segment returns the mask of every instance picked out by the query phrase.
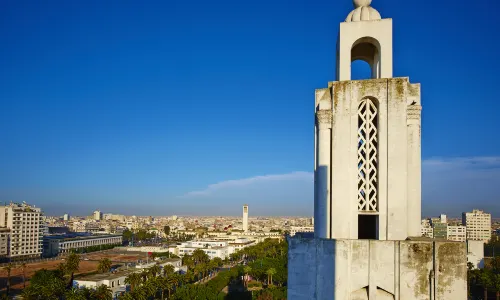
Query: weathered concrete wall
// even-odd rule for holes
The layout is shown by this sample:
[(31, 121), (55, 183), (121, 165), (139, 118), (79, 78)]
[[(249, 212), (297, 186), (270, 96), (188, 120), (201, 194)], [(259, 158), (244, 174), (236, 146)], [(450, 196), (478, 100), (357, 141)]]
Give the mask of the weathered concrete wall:
[(474, 268), (484, 268), (484, 242), (482, 241), (478, 241), (468, 240), (467, 243), (467, 261), (473, 264)]
[(288, 282), (288, 299), (294, 300), (305, 299), (362, 300), (408, 300), (412, 299), (453, 300), (465, 300), (467, 291), (466, 284), (466, 243), (454, 242), (408, 241), (350, 240), (337, 240), (290, 238), (289, 243)]

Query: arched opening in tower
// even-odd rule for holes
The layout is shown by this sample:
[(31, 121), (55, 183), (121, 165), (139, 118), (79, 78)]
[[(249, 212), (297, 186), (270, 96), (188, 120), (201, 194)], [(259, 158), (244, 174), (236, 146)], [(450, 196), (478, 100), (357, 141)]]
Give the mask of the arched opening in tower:
[(356, 60), (352, 62), (351, 67), (351, 79), (354, 80), (362, 80), (371, 79), (372, 77), (372, 70), (370, 64), (363, 60)]
[(370, 37), (364, 37), (357, 40), (353, 45), (351, 49), (351, 80), (370, 79), (375, 79), (380, 78), (380, 46), (379, 42), (375, 39)]

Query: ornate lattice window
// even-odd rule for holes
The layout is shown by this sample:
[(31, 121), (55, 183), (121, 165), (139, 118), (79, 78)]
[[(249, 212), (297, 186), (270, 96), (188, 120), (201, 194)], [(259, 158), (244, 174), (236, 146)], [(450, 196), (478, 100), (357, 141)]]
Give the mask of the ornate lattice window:
[(369, 98), (365, 98), (360, 101), (358, 108), (358, 210), (365, 212), (374, 212), (378, 211), (378, 110), (376, 100)]

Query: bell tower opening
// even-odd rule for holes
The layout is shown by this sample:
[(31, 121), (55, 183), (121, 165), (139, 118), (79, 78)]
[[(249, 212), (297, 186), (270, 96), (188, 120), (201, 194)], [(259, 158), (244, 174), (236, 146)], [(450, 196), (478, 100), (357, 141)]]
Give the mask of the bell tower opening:
[(358, 79), (374, 79), (381, 78), (380, 69), (380, 45), (376, 39), (369, 37), (364, 37), (357, 40), (353, 45), (351, 51), (351, 80), (357, 80), (358, 71), (355, 67), (359, 67), (360, 63), (359, 61), (365, 62), (370, 68), (370, 74), (362, 73), (364, 74), (363, 78)]
[(372, 73), (371, 66), (366, 62), (362, 60), (356, 60), (352, 62), (351, 67), (351, 74), (352, 80), (360, 80), (371, 79), (372, 77)]

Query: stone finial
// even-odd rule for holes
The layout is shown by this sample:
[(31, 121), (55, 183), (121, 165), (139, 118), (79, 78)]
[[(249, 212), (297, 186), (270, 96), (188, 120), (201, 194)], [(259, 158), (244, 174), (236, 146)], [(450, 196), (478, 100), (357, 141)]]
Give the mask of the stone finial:
[(353, 4), (355, 8), (348, 16), (344, 22), (353, 22), (366, 21), (381, 20), (381, 15), (377, 10), (370, 6), (372, 1), (373, 0), (353, 0)]
[(353, 0), (353, 3), (355, 8), (362, 7), (367, 7), (371, 5), (372, 0)]

